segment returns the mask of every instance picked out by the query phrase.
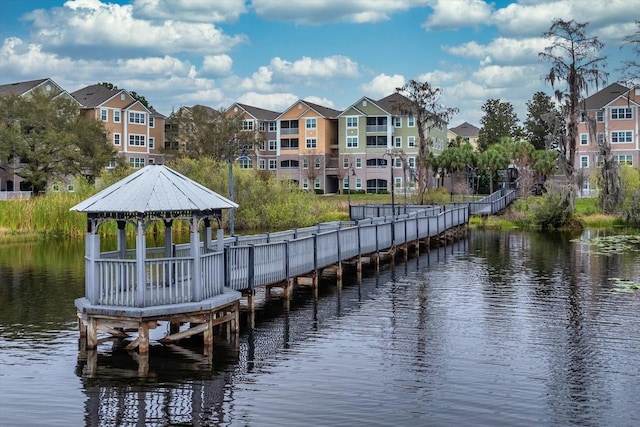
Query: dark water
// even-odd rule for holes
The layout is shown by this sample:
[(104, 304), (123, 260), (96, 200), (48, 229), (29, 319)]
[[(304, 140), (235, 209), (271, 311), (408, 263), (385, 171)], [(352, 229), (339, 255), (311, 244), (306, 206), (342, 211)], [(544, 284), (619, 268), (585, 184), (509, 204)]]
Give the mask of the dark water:
[(42, 243), (0, 246), (0, 425), (53, 425), (58, 426), (109, 425), (392, 426), (548, 426), (640, 426), (640, 291), (615, 294), (611, 277), (640, 281), (640, 257), (635, 252), (601, 255), (563, 235), (548, 235), (513, 232), (470, 232), (469, 239), (382, 270), (379, 276), (369, 274), (360, 285), (349, 279), (340, 293), (332, 286), (324, 286), (317, 301), (307, 292), (297, 293), (290, 313), (282, 313), (280, 301), (270, 301), (259, 314), (254, 332), (243, 331), (237, 346), (217, 344), (212, 364), (201, 356), (198, 347), (151, 347), (149, 376), (138, 377), (138, 363), (114, 341), (99, 347), (97, 371), (90, 376), (85, 361), (79, 358), (73, 299), (83, 294), (83, 244)]

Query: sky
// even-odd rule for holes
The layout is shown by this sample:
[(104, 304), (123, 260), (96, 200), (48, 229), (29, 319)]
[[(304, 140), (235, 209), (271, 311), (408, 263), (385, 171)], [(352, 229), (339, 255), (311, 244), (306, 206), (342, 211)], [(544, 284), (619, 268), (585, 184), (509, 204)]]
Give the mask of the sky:
[(69, 92), (104, 81), (144, 96), (158, 112), (167, 115), (182, 106), (200, 104), (220, 109), (237, 102), (280, 112), (302, 99), (342, 111), (365, 96), (375, 99), (385, 97), (410, 80), (425, 81), (442, 90), (441, 104), (460, 109), (450, 122), (451, 127), (466, 121), (480, 127), (481, 107), (489, 98), (512, 103), (520, 121), (526, 120), (526, 104), (538, 90), (553, 95), (552, 89), (543, 77), (550, 67), (538, 55), (550, 42), (541, 35), (549, 29), (554, 18), (588, 22), (587, 31), (606, 45), (601, 53), (607, 57), (610, 84), (618, 80), (620, 63), (632, 55), (630, 48), (621, 48), (624, 38), (639, 31), (634, 21), (640, 19), (640, 0), (382, 0), (0, 0), (0, 84), (50, 77)]

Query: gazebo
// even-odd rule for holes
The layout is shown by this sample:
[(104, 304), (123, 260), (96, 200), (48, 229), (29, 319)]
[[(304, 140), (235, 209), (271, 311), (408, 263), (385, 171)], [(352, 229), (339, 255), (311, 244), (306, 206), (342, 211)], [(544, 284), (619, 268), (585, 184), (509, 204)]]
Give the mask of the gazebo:
[[(148, 165), (70, 209), (87, 214), (87, 224), (85, 258), (85, 296), (76, 300), (81, 340), (89, 351), (98, 347), (97, 331), (101, 330), (115, 336), (126, 337), (130, 331), (137, 331), (139, 336), (126, 347), (131, 350), (138, 347), (138, 353), (147, 353), (149, 348), (149, 329), (155, 328), (159, 321), (169, 321), (169, 335), (160, 340), (170, 342), (203, 332), (206, 351), (213, 343), (214, 326), (226, 324), (228, 332), (238, 333), (239, 302), (241, 294), (224, 286), (224, 231), (220, 225), (222, 210), (239, 207), (235, 203), (163, 165)], [(117, 222), (117, 247), (115, 251), (101, 253), (99, 227), (108, 220)], [(165, 228), (164, 247), (147, 248), (145, 231), (155, 221), (163, 221)], [(175, 245), (172, 240), (172, 226), (175, 219), (188, 222), (190, 230), (190, 244)], [(127, 222), (135, 226), (135, 249), (127, 249), (126, 228)], [(216, 241), (212, 240), (212, 222), (218, 223)], [(189, 329), (180, 331), (180, 326), (189, 323)], [(201, 242), (201, 224), (203, 237)]]

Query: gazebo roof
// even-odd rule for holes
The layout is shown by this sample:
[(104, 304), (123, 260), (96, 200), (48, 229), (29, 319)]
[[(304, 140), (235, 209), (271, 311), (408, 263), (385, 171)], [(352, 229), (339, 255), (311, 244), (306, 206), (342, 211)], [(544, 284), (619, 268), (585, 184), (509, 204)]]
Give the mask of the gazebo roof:
[(205, 213), (221, 209), (238, 208), (237, 204), (175, 171), (163, 165), (148, 165), (71, 208), (70, 210), (108, 216), (115, 214), (126, 216), (136, 214), (157, 214), (170, 212), (180, 214), (201, 212)]

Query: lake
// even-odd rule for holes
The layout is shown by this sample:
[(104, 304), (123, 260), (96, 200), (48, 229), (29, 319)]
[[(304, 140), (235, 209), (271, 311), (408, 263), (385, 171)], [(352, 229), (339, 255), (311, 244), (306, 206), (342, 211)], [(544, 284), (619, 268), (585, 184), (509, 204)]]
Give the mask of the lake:
[(257, 314), (255, 330), (243, 329), (237, 345), (216, 342), (212, 361), (202, 357), (200, 348), (192, 344), (150, 347), (148, 376), (139, 376), (137, 363), (116, 339), (99, 346), (97, 369), (92, 372), (79, 351), (74, 299), (84, 295), (84, 242), (47, 242), (0, 245), (0, 426), (61, 426), (196, 425), (251, 426), (427, 426), (640, 426), (640, 291), (629, 290), (629, 282), (640, 282), (640, 248), (617, 246), (607, 252), (589, 244), (587, 238), (606, 233), (590, 229), (579, 235), (470, 230), (466, 239), (393, 265), (384, 265), (379, 274), (366, 271), (361, 284), (348, 275), (340, 292), (331, 284), (322, 284), (317, 300), (308, 289), (296, 292), (289, 312), (283, 312), (279, 299), (269, 300)]

